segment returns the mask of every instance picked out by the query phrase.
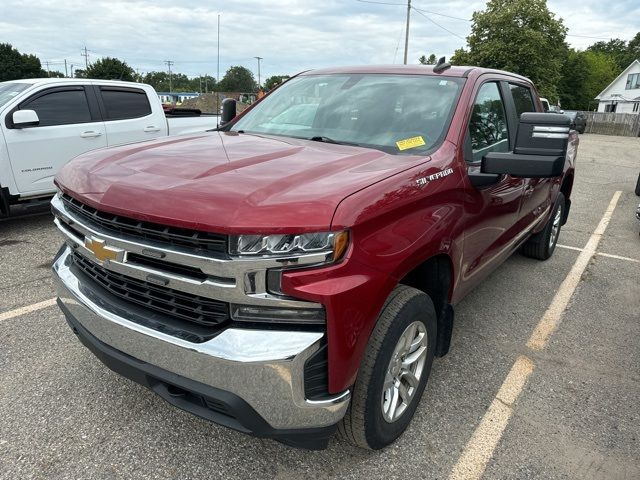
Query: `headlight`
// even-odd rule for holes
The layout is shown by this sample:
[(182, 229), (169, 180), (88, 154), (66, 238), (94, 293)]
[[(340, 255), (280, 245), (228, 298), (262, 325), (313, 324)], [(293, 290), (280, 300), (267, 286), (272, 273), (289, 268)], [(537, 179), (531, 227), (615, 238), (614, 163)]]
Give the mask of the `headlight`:
[(328, 261), (334, 262), (342, 258), (347, 249), (349, 241), (348, 230), (339, 232), (327, 232), (300, 234), (248, 235), (239, 235), (232, 238), (230, 244), (230, 251), (231, 255), (250, 256), (263, 256), (288, 257), (314, 253), (323, 253), (332, 254)]

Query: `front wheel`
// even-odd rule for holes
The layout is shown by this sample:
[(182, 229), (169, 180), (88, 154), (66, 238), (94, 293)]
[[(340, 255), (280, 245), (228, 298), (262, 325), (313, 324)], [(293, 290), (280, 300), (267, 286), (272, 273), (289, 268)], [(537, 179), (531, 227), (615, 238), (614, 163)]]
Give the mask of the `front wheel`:
[(540, 232), (531, 236), (522, 247), (522, 253), (526, 256), (541, 260), (546, 260), (551, 257), (556, 247), (560, 232), (566, 206), (564, 195), (559, 193), (551, 215), (544, 229)]
[(437, 327), (435, 309), (429, 296), (414, 288), (402, 285), (394, 289), (382, 310), (370, 339), (360, 367), (349, 408), (339, 427), (340, 436), (358, 447), (369, 449), (380, 449), (390, 444), (402, 434), (409, 424), (418, 405), (429, 376), (434, 356)]

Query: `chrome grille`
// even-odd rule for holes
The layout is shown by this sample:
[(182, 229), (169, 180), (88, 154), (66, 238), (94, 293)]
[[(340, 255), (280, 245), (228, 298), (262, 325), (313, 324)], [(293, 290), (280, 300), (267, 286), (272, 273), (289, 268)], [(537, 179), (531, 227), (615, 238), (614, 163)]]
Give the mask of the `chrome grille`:
[(166, 245), (191, 248), (198, 250), (226, 254), (228, 250), (228, 236), (226, 235), (167, 226), (145, 221), (141, 221), (131, 218), (100, 211), (64, 193), (61, 197), (67, 209), (94, 227), (98, 227), (110, 233), (129, 236), (141, 240), (151, 240)]
[(229, 307), (227, 303), (176, 290), (129, 277), (108, 270), (76, 253), (72, 257), (75, 265), (84, 273), (101, 286), (117, 297), (143, 306), (149, 309), (177, 318), (205, 326), (218, 326), (229, 320)]

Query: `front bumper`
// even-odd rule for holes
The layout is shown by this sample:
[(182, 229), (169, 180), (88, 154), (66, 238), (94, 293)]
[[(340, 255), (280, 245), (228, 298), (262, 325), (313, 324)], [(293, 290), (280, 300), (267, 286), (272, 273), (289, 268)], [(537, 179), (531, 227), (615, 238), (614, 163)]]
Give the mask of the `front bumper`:
[(289, 444), (311, 448), (321, 448), (325, 446), (337, 423), (344, 415), (350, 399), (349, 391), (328, 399), (312, 401), (304, 397), (304, 367), (306, 360), (319, 349), (324, 333), (310, 332), (229, 328), (205, 343), (192, 343), (146, 327), (135, 319), (140, 311), (113, 298), (108, 299), (72, 270), (69, 246), (64, 246), (52, 267), (58, 288), (58, 301), (71, 326), (83, 342), (111, 369), (151, 389), (173, 404), (192, 413), (232, 428), (259, 436), (274, 438)]

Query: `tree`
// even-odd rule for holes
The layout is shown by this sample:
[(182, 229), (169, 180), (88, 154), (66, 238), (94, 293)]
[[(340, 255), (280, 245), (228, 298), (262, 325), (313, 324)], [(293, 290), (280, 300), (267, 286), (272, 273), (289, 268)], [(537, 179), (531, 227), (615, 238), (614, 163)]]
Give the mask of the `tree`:
[[(583, 85), (584, 95), (592, 102), (599, 93), (617, 77), (620, 72), (616, 70), (616, 61), (611, 57), (602, 53), (586, 51), (584, 55), (588, 66), (589, 74), (586, 78)], [(588, 109), (589, 105), (584, 108)]]
[(561, 70), (561, 78), (558, 85), (558, 93), (561, 105), (565, 109), (588, 110), (590, 98), (584, 88), (585, 79), (589, 76), (589, 65), (584, 53), (573, 49), (568, 49), (565, 61)]
[(104, 57), (90, 65), (84, 72), (87, 78), (113, 80), (135, 81), (135, 71), (125, 62), (116, 58), (108, 57)]
[(628, 53), (626, 41), (617, 38), (606, 41), (600, 41), (595, 43), (587, 48), (587, 51), (606, 55), (612, 58), (616, 62), (618, 73), (628, 66), (631, 61), (627, 62), (627, 57)]
[[(185, 74), (173, 72), (171, 76), (171, 90), (174, 92), (212, 92), (216, 84), (215, 78), (210, 75), (197, 76), (190, 79)], [(151, 71), (138, 79), (143, 83), (147, 83), (154, 87), (156, 91), (167, 92), (170, 90), (169, 76), (168, 72), (160, 71)]]
[(627, 62), (623, 68), (626, 68), (632, 61), (637, 59), (640, 60), (640, 32), (638, 32), (633, 39), (628, 42), (627, 49), (627, 56), (628, 54)]
[(418, 60), (420, 64), (425, 65), (435, 65), (437, 62), (436, 54), (431, 53), (428, 58), (424, 55), (421, 56)]
[(613, 56), (602, 52), (588, 50), (582, 52), (571, 49), (567, 51), (567, 56), (561, 71), (561, 79), (558, 85), (558, 92), (562, 107), (565, 109), (590, 110), (594, 104), (594, 98), (619, 74), (617, 64)]
[(215, 91), (228, 92), (252, 92), (256, 91), (258, 87), (251, 71), (244, 67), (240, 66), (232, 66), (227, 71), (222, 79), (218, 84)]
[(490, 68), (503, 69), (529, 77), (537, 86), (543, 96), (556, 97), (556, 87), (560, 79), (560, 71), (565, 54), (565, 39), (567, 30), (561, 19), (556, 19), (554, 14), (549, 11), (545, 0), (489, 0), (484, 11), (473, 12), (471, 34), (467, 38), (468, 50), (458, 50), (452, 59), (455, 64), (470, 64)]
[(42, 69), (40, 61), (36, 56), (32, 55), (22, 54), (10, 44), (6, 43), (0, 43), (0, 81), (4, 81), (29, 78), (47, 77), (47, 72)]
[(279, 85), (282, 82), (291, 77), (288, 75), (273, 75), (265, 80), (264, 84), (264, 88), (267, 92), (268, 91)]

